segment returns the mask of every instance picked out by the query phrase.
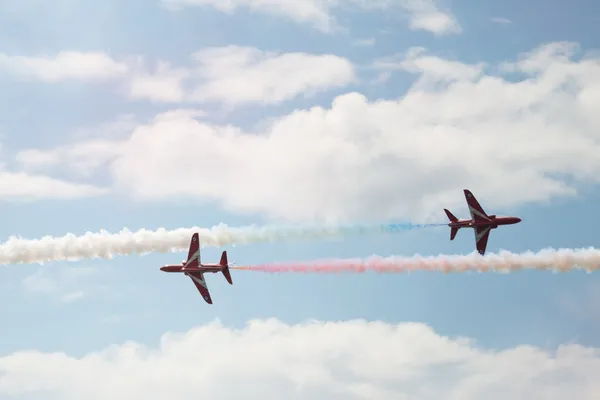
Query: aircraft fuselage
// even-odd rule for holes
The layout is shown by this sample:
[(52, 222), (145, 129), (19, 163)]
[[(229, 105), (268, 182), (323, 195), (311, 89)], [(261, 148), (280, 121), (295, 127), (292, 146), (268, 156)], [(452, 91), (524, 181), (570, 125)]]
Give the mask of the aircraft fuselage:
[(497, 228), (498, 226), (515, 224), (521, 222), (521, 219), (517, 217), (503, 217), (489, 216), (490, 221), (459, 220), (457, 221), (448, 223), (448, 226), (454, 228), (464, 228), (485, 227), (489, 226), (493, 229)]
[(184, 262), (180, 265), (165, 265), (159, 269), (164, 272), (175, 273), (189, 273), (194, 272), (211, 273), (215, 273), (222, 272), (224, 266), (214, 264), (202, 265), (202, 264), (198, 267), (193, 266), (191, 267), (186, 267)]

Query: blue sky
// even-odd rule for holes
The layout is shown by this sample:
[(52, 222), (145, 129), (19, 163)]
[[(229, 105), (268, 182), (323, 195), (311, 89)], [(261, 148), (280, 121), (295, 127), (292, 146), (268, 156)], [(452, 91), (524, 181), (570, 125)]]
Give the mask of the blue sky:
[[(600, 124), (592, 105), (600, 96), (597, 37), (600, 33), (595, 3), (581, 1), (579, 5), (541, 2), (470, 3), (458, 1), (373, 2), (374, 10), (349, 0), (327, 10), (319, 0), (302, 3), (312, 10), (304, 20), (292, 4), (274, 0), (250, 10), (251, 0), (229, 2), (239, 7), (225, 13), (210, 1), (188, 0), (176, 11), (157, 1), (58, 1), (50, 3), (26, 0), (0, 4), (0, 150), (4, 160), (0, 166), (0, 234), (35, 238), (73, 233), (203, 226), (326, 221), (350, 223), (395, 220), (445, 222), (444, 206), (461, 218), (469, 217), (461, 189), (470, 187), (488, 213), (520, 216), (524, 222), (492, 231), (487, 252), (597, 247)], [(206, 277), (215, 304), (206, 305), (187, 277), (159, 272), (160, 265), (183, 260), (184, 252), (33, 265), (11, 265), (0, 268), (0, 317), (4, 321), (0, 346), (0, 369), (8, 378), (0, 383), (0, 398), (19, 398), (25, 389), (7, 357), (18, 351), (64, 352), (73, 358), (129, 341), (155, 347), (166, 332), (184, 332), (217, 319), (228, 328), (242, 328), (249, 320), (274, 318), (291, 325), (307, 321), (381, 320), (388, 324), (424, 323), (440, 335), (469, 337), (479, 346), (497, 351), (525, 344), (551, 350), (564, 343), (600, 347), (600, 281), (596, 274), (529, 271), (510, 274), (441, 274), (271, 275), (233, 270), (233, 287), (220, 274)], [(228, 246), (229, 259), (241, 264), (379, 255), (427, 255), (471, 253), (475, 245), (471, 231), (461, 231), (452, 243), (447, 227), (391, 234), (316, 241)], [(34, 390), (34, 395), (68, 398), (89, 392), (66, 385)], [(201, 109), (201, 116), (158, 117), (164, 112)], [(217, 263), (221, 248), (205, 248), (202, 261)], [(225, 389), (192, 389), (184, 395), (223, 394)], [(336, 28), (324, 29), (318, 14), (336, 18)], [(501, 63), (516, 63), (517, 75), (503, 72)], [(456, 393), (458, 399), (476, 398), (475, 392)], [(33, 368), (28, 376), (42, 379), (43, 371)], [(571, 396), (585, 387), (568, 386)], [(426, 11), (411, 14), (411, 5)]]

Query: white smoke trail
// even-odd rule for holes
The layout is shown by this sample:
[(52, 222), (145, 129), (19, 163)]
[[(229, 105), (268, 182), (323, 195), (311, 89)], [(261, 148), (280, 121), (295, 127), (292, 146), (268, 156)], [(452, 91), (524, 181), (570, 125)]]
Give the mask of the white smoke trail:
[(372, 271), (382, 273), (402, 273), (420, 271), (432, 271), (448, 273), (466, 272), (470, 271), (507, 273), (525, 269), (546, 270), (563, 272), (581, 269), (591, 272), (600, 269), (600, 250), (595, 248), (580, 249), (544, 249), (535, 253), (530, 251), (523, 253), (517, 254), (504, 250), (496, 254), (490, 253), (482, 256), (475, 252), (468, 255), (444, 255), (425, 257), (418, 255), (411, 257), (383, 257), (375, 256), (365, 259), (348, 259), (315, 261), (295, 263), (277, 263), (249, 266), (230, 267), (234, 269), (257, 271), (271, 273), (338, 273), (342, 272), (361, 273)]
[(13, 236), (0, 245), (0, 264), (39, 263), (54, 261), (89, 259), (97, 258), (110, 259), (116, 255), (145, 254), (151, 252), (187, 251), (193, 232), (199, 232), (201, 246), (217, 246), (306, 239), (317, 239), (355, 235), (395, 232), (430, 226), (439, 226), (440, 224), (415, 225), (407, 224), (390, 224), (323, 227), (275, 227), (263, 226), (229, 227), (223, 223), (209, 229), (197, 227), (168, 230), (161, 228), (154, 231), (143, 229), (133, 232), (125, 228), (117, 233), (110, 233), (103, 230), (96, 233), (89, 232), (80, 236), (70, 234), (60, 237), (45, 236), (39, 239), (25, 239)]

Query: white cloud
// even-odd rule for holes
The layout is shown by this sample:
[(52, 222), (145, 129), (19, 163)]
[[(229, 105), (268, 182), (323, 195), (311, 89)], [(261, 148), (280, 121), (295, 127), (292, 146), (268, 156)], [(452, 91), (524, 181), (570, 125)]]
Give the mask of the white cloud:
[(600, 389), (600, 350), (573, 344), (560, 346), (554, 353), (526, 345), (500, 351), (478, 348), (468, 339), (441, 336), (425, 325), (417, 323), (391, 324), (356, 320), (341, 322), (314, 322), (291, 326), (272, 319), (264, 321), (253, 321), (243, 330), (233, 330), (215, 323), (199, 327), (182, 334), (169, 333), (162, 337), (159, 349), (150, 349), (133, 342), (117, 345), (77, 358), (61, 353), (44, 353), (33, 350), (18, 352), (0, 358), (0, 395), (18, 397), (25, 395), (30, 399), (160, 399), (237, 398), (288, 399), (357, 399), (472, 400), (484, 398), (491, 400), (543, 398), (549, 400), (569, 398), (595, 400)]
[(128, 84), (129, 95), (134, 99), (148, 99), (155, 102), (180, 102), (185, 100), (184, 80), (190, 76), (190, 71), (185, 68), (173, 68), (169, 63), (163, 62), (159, 62), (154, 73), (149, 73), (145, 71), (141, 71), (132, 76), (131, 80)]
[(120, 152), (120, 142), (114, 140), (115, 139), (94, 139), (77, 142), (71, 145), (64, 145), (49, 150), (33, 149), (29, 149), (19, 152), (16, 156), (16, 160), (26, 170), (30, 171), (41, 170), (49, 172), (56, 168), (67, 168), (72, 175), (89, 176), (99, 171), (100, 167), (105, 167), (107, 162), (117, 156)]
[(168, 8), (175, 10), (192, 6), (211, 6), (220, 11), (230, 14), (240, 8), (246, 8), (254, 12), (259, 12), (272, 15), (282, 16), (293, 20), (298, 23), (310, 24), (315, 28), (326, 33), (336, 31), (341, 29), (333, 14), (333, 10), (339, 8), (357, 7), (363, 11), (378, 10), (391, 10), (398, 9), (408, 13), (411, 29), (428, 31), (438, 35), (445, 34), (460, 33), (462, 28), (451, 13), (441, 11), (437, 6), (434, 0), (162, 0)]
[(363, 39), (358, 39), (353, 41), (352, 44), (353, 46), (364, 47), (370, 47), (375, 45), (376, 43), (376, 39), (374, 38), (365, 38)]
[(9, 172), (0, 170), (0, 199), (14, 201), (31, 201), (43, 199), (64, 199), (83, 198), (103, 195), (108, 193), (109, 189), (94, 186), (87, 184), (74, 183), (61, 180), (42, 175), (28, 174), (24, 172)]
[(410, 13), (410, 28), (414, 30), (425, 30), (433, 33), (438, 36), (448, 34), (457, 34), (462, 32), (462, 28), (454, 16), (448, 11), (444, 12), (439, 9), (433, 0), (402, 0), (404, 6)]
[(436, 83), (446, 83), (458, 81), (475, 81), (483, 75), (486, 63), (470, 64), (466, 64), (458, 61), (448, 60), (432, 55), (428, 54), (426, 49), (420, 47), (411, 48), (404, 54), (398, 54), (376, 60), (373, 65), (377, 69), (389, 72), (395, 70), (401, 70), (420, 75), (420, 79), (413, 85), (413, 90), (417, 87), (425, 89)]
[(512, 24), (512, 21), (506, 18), (500, 17), (494, 17), (490, 20), (493, 22), (501, 24), (506, 25)]
[(55, 82), (70, 78), (93, 80), (109, 80), (120, 85), (120, 92), (134, 100), (146, 99), (155, 102), (168, 103), (191, 102), (221, 102), (230, 106), (251, 103), (278, 104), (302, 94), (307, 96), (333, 88), (343, 87), (356, 80), (353, 64), (345, 58), (329, 54), (287, 53), (263, 51), (256, 48), (233, 46), (203, 48), (191, 55), (191, 64), (186, 66), (172, 66), (169, 62), (159, 61), (154, 71), (150, 70), (142, 57), (134, 56), (127, 57), (126, 61), (118, 62), (101, 53), (85, 53), (67, 52), (59, 53), (53, 59), (0, 55), (0, 67), (11, 73), (50, 82)]
[(597, 66), (595, 62), (589, 63), (590, 62), (572, 65), (571, 60), (576, 53), (580, 51), (580, 46), (575, 43), (562, 41), (551, 43), (520, 55), (519, 59), (515, 62), (505, 62), (500, 65), (506, 72), (521, 72), (529, 74), (534, 74), (547, 71), (554, 69), (563, 74), (575, 68), (592, 68), (590, 72), (594, 72)]
[(111, 121), (92, 128), (82, 128), (75, 131), (71, 137), (70, 144), (48, 149), (28, 149), (18, 152), (15, 156), (15, 160), (24, 171), (31, 172), (37, 172), (42, 171), (46, 173), (57, 172), (67, 172), (71, 175), (82, 177), (89, 177), (96, 173), (105, 171), (108, 162), (120, 153), (120, 143), (128, 139), (132, 130), (139, 124), (131, 114), (123, 114)]
[(60, 268), (44, 267), (40, 267), (37, 272), (27, 277), (23, 281), (23, 285), (26, 290), (32, 293), (56, 296), (62, 301), (67, 302), (71, 302), (84, 297), (86, 292), (81, 288), (85, 281), (95, 277), (96, 272), (93, 268), (77, 267), (64, 267)]
[(391, 79), (392, 75), (391, 71), (384, 71), (380, 73), (379, 73), (376, 78), (372, 79), (370, 82), (371, 85), (381, 85), (385, 84)]
[(309, 23), (321, 31), (328, 32), (336, 28), (336, 24), (334, 19), (329, 13), (329, 8), (337, 3), (337, 0), (224, 0), (163, 0), (164, 5), (172, 9), (179, 9), (183, 7), (196, 6), (211, 6), (222, 12), (232, 14), (237, 8), (249, 8), (251, 11), (287, 17), (299, 23)]
[(78, 129), (73, 133), (72, 138), (74, 140), (79, 140), (89, 138), (118, 139), (128, 137), (133, 129), (140, 123), (133, 114), (119, 114), (114, 120), (90, 127), (86, 127)]
[[(44, 199), (64, 199), (83, 198), (102, 195), (109, 193), (110, 189), (95, 186), (90, 184), (70, 182), (35, 173), (25, 170), (9, 171), (6, 166), (6, 155), (0, 158), (0, 200), (11, 201), (34, 201)], [(46, 161), (52, 158), (52, 153), (42, 151), (38, 152), (41, 162)], [(67, 160), (60, 160), (63, 162)]]
[(124, 76), (129, 70), (126, 64), (117, 62), (111, 59), (107, 54), (99, 52), (86, 52), (65, 51), (57, 53), (54, 57), (43, 56), (32, 57), (8, 55), (0, 52), (0, 69), (10, 73), (27, 78), (31, 78), (52, 83), (68, 79), (92, 80), (99, 81), (111, 79)]
[(25, 278), (22, 283), (25, 290), (31, 293), (56, 298), (62, 302), (73, 302), (92, 295), (108, 295), (112, 294), (112, 290), (107, 286), (100, 283), (101, 274), (95, 268), (78, 266), (74, 267), (68, 267), (64, 266), (58, 267), (45, 266), (39, 268), (35, 273)]
[(195, 73), (202, 83), (196, 87), (191, 97), (198, 101), (218, 101), (231, 105), (254, 102), (258, 103), (277, 104), (303, 93), (307, 95), (328, 89), (342, 87), (355, 80), (353, 64), (346, 59), (335, 55), (315, 55), (303, 53), (285, 53), (265, 52), (251, 47), (228, 46), (216, 48), (207, 48), (195, 53), (193, 57), (198, 64), (198, 68)]
[[(370, 101), (358, 92), (337, 97), (330, 108), (314, 107), (271, 120), (252, 132), (233, 126), (213, 125), (186, 111), (171, 112), (135, 129), (130, 137), (119, 141), (119, 152), (108, 161), (116, 189), (140, 199), (155, 201), (182, 196), (217, 201), (232, 211), (261, 213), (269, 217), (300, 221), (312, 220), (327, 221), (399, 218), (421, 220), (434, 216), (443, 218), (442, 208), (465, 207), (460, 190), (470, 187), (490, 212), (528, 202), (546, 201), (552, 197), (574, 195), (578, 185), (600, 182), (600, 115), (597, 110), (600, 93), (600, 68), (598, 60), (589, 56), (579, 60), (569, 60), (576, 48), (568, 43), (553, 43), (536, 49), (503, 67), (528, 75), (522, 81), (512, 81), (486, 74), (483, 64), (469, 65), (432, 56), (420, 50), (409, 51), (400, 66), (419, 76), (414, 87), (399, 99)], [(388, 72), (397, 64), (382, 66)]]
[[(29, 173), (40, 171), (48, 173), (56, 173), (79, 177), (93, 177), (107, 170), (109, 164), (123, 152), (123, 146), (127, 144), (134, 129), (139, 125), (131, 115), (120, 115), (113, 121), (106, 123), (94, 128), (83, 128), (76, 131), (71, 137), (68, 144), (58, 146), (53, 148), (39, 149), (33, 148), (22, 150), (15, 155), (15, 159), (21, 169)], [(170, 119), (174, 118), (201, 117), (205, 115), (201, 110), (173, 110), (162, 114), (163, 118)]]
[(131, 96), (135, 98), (148, 98), (155, 101), (174, 102), (188, 101), (193, 102), (219, 102), (232, 106), (249, 103), (278, 104), (302, 94), (306, 96), (333, 88), (342, 87), (356, 80), (353, 64), (347, 59), (333, 55), (316, 55), (304, 53), (284, 53), (263, 51), (256, 48), (233, 46), (206, 48), (192, 54), (193, 64), (187, 68), (171, 69), (166, 65), (160, 65), (158, 74), (150, 75), (137, 74), (133, 79), (131, 86)]

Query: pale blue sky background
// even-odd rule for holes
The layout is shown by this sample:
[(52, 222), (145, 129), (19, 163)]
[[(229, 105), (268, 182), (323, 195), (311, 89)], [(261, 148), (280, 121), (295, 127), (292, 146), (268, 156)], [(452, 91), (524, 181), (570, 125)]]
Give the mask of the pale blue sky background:
[[(115, 343), (131, 340), (154, 345), (165, 331), (182, 331), (217, 318), (227, 324), (240, 326), (250, 319), (275, 317), (291, 323), (311, 318), (333, 320), (356, 318), (427, 322), (441, 334), (470, 336), (486, 346), (501, 347), (527, 343), (550, 347), (568, 341), (600, 346), (600, 280), (596, 274), (525, 272), (508, 275), (415, 273), (408, 275), (272, 275), (233, 271), (233, 287), (219, 274), (206, 277), (215, 303), (206, 306), (187, 277), (159, 272), (161, 264), (181, 261), (183, 254), (120, 257), (108, 262), (99, 260), (38, 265), (17, 265), (0, 267), (0, 318), (3, 322), (0, 354), (7, 354), (19, 349), (62, 350), (77, 355)], [(454, 1), (446, 3), (463, 26), (463, 34), (438, 38), (428, 32), (409, 30), (404, 23), (377, 14), (344, 13), (338, 17), (350, 30), (350, 34), (325, 35), (304, 25), (273, 17), (242, 11), (229, 16), (209, 8), (191, 8), (173, 14), (154, 1), (59, 1), (57, 7), (31, 1), (0, 3), (0, 53), (33, 56), (65, 50), (105, 50), (116, 56), (134, 53), (184, 64), (189, 53), (206, 46), (245, 45), (271, 50), (334, 53), (366, 66), (371, 60), (418, 45), (463, 62), (498, 62), (549, 41), (566, 40), (579, 42), (585, 50), (597, 47), (600, 30), (597, 2), (562, 3), (505, 1), (500, 3)], [(143, 102), (130, 102), (101, 85), (72, 82), (49, 85), (20, 81), (8, 75), (0, 75), (0, 131), (5, 155), (34, 143), (40, 147), (62, 144), (74, 130), (107, 122), (120, 114), (133, 114), (142, 120), (170, 107)], [(0, 236), (21, 235), (28, 238), (92, 231), (167, 227), (210, 226), (223, 222), (232, 226), (263, 222), (259, 216), (238, 216), (192, 202), (138, 206), (121, 198), (109, 197), (71, 201), (42, 201), (24, 204), (2, 203), (0, 210)], [(552, 247), (585, 247), (598, 245), (600, 189), (587, 186), (578, 198), (496, 211), (480, 201), (488, 213), (518, 215), (523, 223), (493, 231), (487, 252), (508, 249), (515, 252)], [(450, 243), (448, 227), (398, 234), (316, 242), (267, 244), (227, 248), (230, 260), (243, 264), (328, 257), (364, 257), (372, 254), (393, 255), (469, 253), (474, 245), (471, 231), (461, 231), (455, 241)], [(396, 74), (385, 86), (349, 86), (307, 99), (300, 98), (277, 106), (248, 106), (214, 119), (250, 127), (265, 117), (284, 114), (296, 108), (328, 104), (336, 95), (357, 89), (372, 99), (397, 97), (413, 82), (411, 74)], [(28, 292), (22, 281), (40, 270), (66, 287), (53, 294)], [(60, 268), (64, 266), (95, 267), (94, 275), (71, 284), (61, 279)], [(74, 302), (62, 302), (59, 296), (80, 290), (90, 294)], [(221, 249), (206, 248), (202, 255), (204, 262), (217, 261)], [(374, 47), (352, 47), (352, 40), (374, 37), (377, 41)], [(466, 206), (451, 210), (462, 219), (468, 216)], [(510, 19), (512, 25), (489, 22), (495, 16)], [(439, 209), (440, 222), (446, 219)]]

